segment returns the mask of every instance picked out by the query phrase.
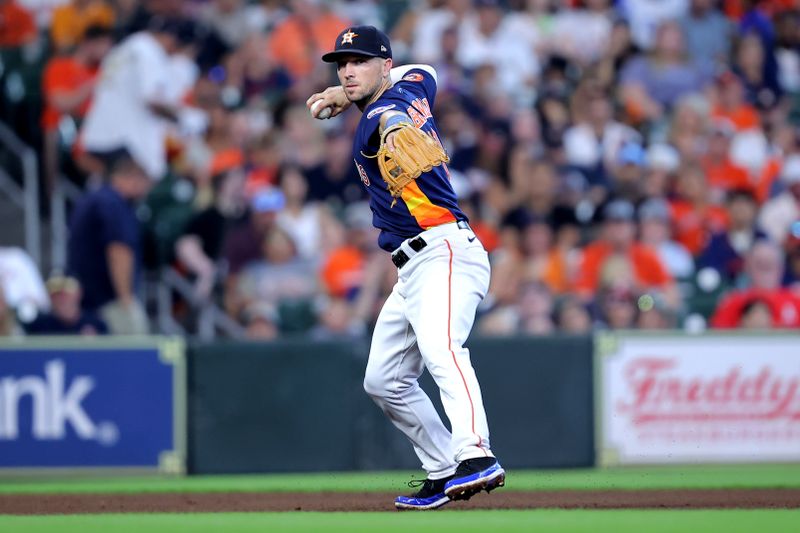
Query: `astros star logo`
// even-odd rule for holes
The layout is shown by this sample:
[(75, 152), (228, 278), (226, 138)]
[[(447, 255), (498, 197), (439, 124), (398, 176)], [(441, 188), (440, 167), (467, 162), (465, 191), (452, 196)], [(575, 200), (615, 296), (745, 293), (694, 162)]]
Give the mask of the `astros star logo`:
[(353, 38), (358, 36), (359, 35), (355, 33), (350, 30), (348, 30), (348, 32), (342, 35), (342, 39), (341, 43), (342, 45), (347, 44), (353, 44)]

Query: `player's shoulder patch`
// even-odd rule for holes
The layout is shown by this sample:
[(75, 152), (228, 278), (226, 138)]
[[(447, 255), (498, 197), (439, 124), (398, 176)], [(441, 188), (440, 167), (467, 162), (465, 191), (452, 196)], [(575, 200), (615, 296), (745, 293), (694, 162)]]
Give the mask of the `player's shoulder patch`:
[(379, 106), (370, 111), (367, 115), (367, 119), (370, 119), (377, 115), (396, 107), (396, 104), (389, 104), (387, 105)]
[(412, 72), (407, 74), (401, 79), (405, 81), (418, 82), (422, 82), (424, 78), (423, 75), (417, 72)]

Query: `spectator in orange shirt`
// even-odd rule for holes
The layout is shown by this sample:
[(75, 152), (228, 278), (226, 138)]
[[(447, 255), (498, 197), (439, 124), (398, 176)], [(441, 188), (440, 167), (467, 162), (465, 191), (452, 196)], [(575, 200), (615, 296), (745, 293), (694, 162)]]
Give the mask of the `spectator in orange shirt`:
[(765, 304), (770, 310), (773, 326), (779, 328), (800, 328), (800, 296), (788, 289), (781, 287), (784, 269), (782, 252), (776, 244), (766, 240), (759, 240), (753, 246), (745, 259), (745, 272), (749, 280), (750, 287), (733, 291), (723, 298), (710, 320), (712, 327), (725, 329), (738, 327), (747, 316), (752, 306), (757, 302)]
[[(635, 237), (636, 226), (634, 222), (635, 208), (630, 202), (623, 200), (613, 200), (604, 207), (600, 238), (585, 248), (576, 283), (576, 289), (584, 299), (591, 299), (600, 288), (614, 286), (622, 284), (630, 286), (635, 290), (643, 290), (656, 289), (670, 295), (670, 301), (674, 301), (674, 286), (672, 278), (654, 250), (638, 242)], [(627, 263), (628, 269), (612, 268), (605, 268), (612, 263), (616, 264)], [(605, 279), (609, 274), (613, 279)]]
[(45, 131), (51, 131), (57, 128), (61, 115), (71, 115), (77, 118), (82, 118), (88, 109), (100, 63), (112, 46), (113, 42), (110, 30), (96, 26), (87, 29), (72, 54), (55, 56), (50, 59), (44, 69), (42, 85), (45, 106), (42, 118), (42, 126)]
[(52, 43), (57, 51), (65, 51), (78, 44), (87, 28), (94, 26), (99, 26), (110, 30), (114, 26), (115, 16), (113, 8), (103, 0), (73, 0), (68, 3), (55, 8), (53, 12), (50, 32)]
[(319, 63), (319, 56), (330, 48), (330, 43), (335, 41), (338, 35), (349, 23), (329, 11), (320, 0), (292, 0), (291, 4), (292, 14), (275, 28), (268, 43), (269, 52), (289, 73), (296, 80), (308, 76)]
[(705, 247), (710, 237), (711, 233), (724, 231), (728, 224), (727, 212), (721, 207), (710, 202), (709, 191), (705, 174), (700, 167), (691, 165), (683, 169), (679, 176), (677, 186), (678, 198), (671, 202), (673, 232), (675, 240), (682, 244), (696, 257)]
[(744, 87), (739, 77), (732, 72), (726, 71), (719, 76), (716, 83), (717, 99), (711, 114), (713, 119), (726, 119), (733, 125), (736, 131), (740, 131), (760, 127), (760, 118), (755, 108), (745, 100)]
[(711, 133), (705, 155), (702, 161), (702, 166), (707, 178), (710, 189), (710, 200), (715, 203), (722, 203), (728, 192), (737, 189), (751, 189), (747, 171), (732, 162), (729, 155), (732, 137), (735, 133), (735, 126), (727, 118), (718, 118), (711, 126)]
[(0, 48), (13, 48), (21, 46), (30, 42), (36, 38), (37, 32), (33, 16), (23, 7), (18, 4), (15, 0), (0, 0)]
[(42, 91), (44, 99), (44, 108), (42, 116), (42, 125), (44, 132), (44, 159), (45, 181), (48, 191), (52, 188), (59, 165), (58, 157), (59, 135), (57, 130), (62, 117), (67, 114), (79, 120), (84, 117), (89, 108), (100, 63), (112, 46), (113, 42), (110, 30), (100, 27), (89, 27), (81, 38), (77, 47), (72, 54), (52, 57), (45, 66), (42, 82)]

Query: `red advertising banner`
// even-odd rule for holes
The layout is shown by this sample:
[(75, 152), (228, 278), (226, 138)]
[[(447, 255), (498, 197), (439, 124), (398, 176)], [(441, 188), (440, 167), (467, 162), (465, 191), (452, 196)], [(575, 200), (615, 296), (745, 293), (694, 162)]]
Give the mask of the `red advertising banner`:
[(597, 338), (597, 415), (598, 457), (601, 464), (637, 464), (703, 462), (759, 462), (800, 461), (800, 335), (751, 336), (735, 335), (672, 336), (633, 334), (608, 334)]

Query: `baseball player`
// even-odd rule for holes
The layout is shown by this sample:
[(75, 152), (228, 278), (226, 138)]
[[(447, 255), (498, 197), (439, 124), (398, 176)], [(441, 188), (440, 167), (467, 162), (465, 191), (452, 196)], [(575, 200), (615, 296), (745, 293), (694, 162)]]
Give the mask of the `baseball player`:
[[(397, 509), (437, 509), (451, 500), (468, 499), (482, 490), (490, 491), (505, 484), (505, 472), (490, 450), (488, 425), (478, 382), (464, 343), (473, 325), (476, 308), (486, 294), (491, 274), (486, 250), (470, 228), (450, 184), (445, 155), (431, 111), (437, 91), (436, 71), (425, 64), (392, 68), (392, 54), (388, 36), (370, 25), (347, 28), (338, 37), (333, 51), (322, 56), (323, 61), (336, 64), (340, 84), (310, 97), (306, 103), (315, 119), (338, 115), (353, 103), (363, 112), (354, 139), (353, 158), (361, 179), (369, 194), (374, 224), (380, 230), (379, 245), (391, 253), (399, 278), (381, 311), (374, 330), (363, 387), (396, 426), (409, 438), (428, 476), (416, 494), (395, 499)], [(418, 378), (426, 367), (438, 386), (453, 433), (447, 430), (426, 393), (418, 386)]]

